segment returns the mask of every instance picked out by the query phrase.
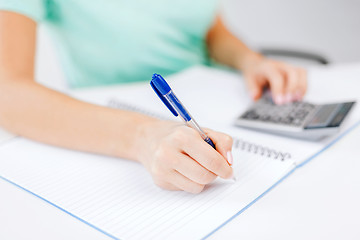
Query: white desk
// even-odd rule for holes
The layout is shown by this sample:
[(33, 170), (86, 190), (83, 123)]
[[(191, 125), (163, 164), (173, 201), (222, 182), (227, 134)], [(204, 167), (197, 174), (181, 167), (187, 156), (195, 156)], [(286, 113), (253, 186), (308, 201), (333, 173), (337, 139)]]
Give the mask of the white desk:
[[(360, 167), (360, 150), (358, 146), (360, 139), (360, 126), (346, 137), (305, 166), (297, 171), (247, 210), (213, 235), (212, 239), (303, 239), (307, 238), (314, 239), (322, 238), (331, 239), (358, 239), (360, 234), (358, 217), (360, 213), (360, 208), (358, 204), (360, 197), (360, 176), (357, 171)], [(0, 180), (0, 239), (108, 239), (106, 236), (44, 202), (6, 182)]]
[(288, 178), (239, 216), (214, 235), (213, 239), (234, 239), (234, 235), (238, 239), (308, 239), (360, 239), (360, 204), (360, 150), (359, 146), (360, 138), (360, 127), (357, 127), (354, 131), (302, 168), (297, 170)]

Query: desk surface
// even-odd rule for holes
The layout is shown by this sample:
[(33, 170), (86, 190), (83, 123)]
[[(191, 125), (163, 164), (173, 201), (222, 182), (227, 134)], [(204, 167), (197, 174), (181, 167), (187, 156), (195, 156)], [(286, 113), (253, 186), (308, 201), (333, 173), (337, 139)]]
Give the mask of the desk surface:
[(230, 239), (236, 234), (237, 239), (305, 239), (360, 239), (359, 221), (360, 211), (360, 160), (360, 150), (359, 146), (360, 138), (360, 125), (348, 135), (308, 164), (297, 170), (289, 177), (243, 213), (214, 235), (214, 239)]
[[(358, 145), (360, 138), (360, 127), (357, 127), (348, 135), (308, 164), (301, 168), (248, 209), (212, 236), (213, 239), (303, 239), (324, 239), (358, 239), (360, 235), (359, 223), (360, 208), (358, 204), (360, 200), (360, 176), (357, 171), (360, 167), (360, 149)], [(0, 179), (0, 239), (108, 239), (106, 236), (31, 195)]]

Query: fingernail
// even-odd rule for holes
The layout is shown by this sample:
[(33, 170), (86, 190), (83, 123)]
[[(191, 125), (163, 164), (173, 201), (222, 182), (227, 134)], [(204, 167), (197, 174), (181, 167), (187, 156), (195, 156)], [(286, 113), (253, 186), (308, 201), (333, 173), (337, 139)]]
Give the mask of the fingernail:
[(227, 161), (230, 166), (234, 165), (233, 164), (233, 158), (232, 153), (233, 152), (229, 151), (227, 153)]
[(288, 93), (289, 94), (286, 94), (285, 98), (285, 102), (288, 103), (292, 102), (293, 99), (292, 94)]
[(295, 97), (296, 101), (300, 101), (302, 99), (302, 95), (300, 91), (298, 91), (295, 93)]
[(275, 98), (275, 103), (279, 105), (282, 105), (284, 102), (284, 96), (282, 95), (277, 95)]

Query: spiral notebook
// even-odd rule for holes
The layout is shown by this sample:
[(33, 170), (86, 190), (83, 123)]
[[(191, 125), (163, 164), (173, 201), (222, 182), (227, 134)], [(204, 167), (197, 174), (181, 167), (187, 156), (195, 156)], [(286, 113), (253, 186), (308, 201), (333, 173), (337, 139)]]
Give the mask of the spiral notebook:
[[(239, 104), (239, 100), (246, 102), (246, 98), (238, 98), (220, 95), (209, 104), (222, 114), (215, 119), (200, 101), (197, 106), (189, 103), (187, 99), (203, 98), (202, 94), (216, 93), (219, 73), (215, 71), (202, 78), (214, 86), (203, 93), (197, 92), (195, 98), (186, 88), (174, 87), (178, 95), (193, 114), (198, 113), (195, 117), (199, 123), (229, 134), (234, 138), (233, 152), (234, 158), (234, 172), (238, 181), (217, 179), (201, 193), (196, 195), (183, 192), (164, 191), (153, 184), (151, 177), (140, 164), (125, 160), (67, 150), (38, 143), (29, 140), (18, 138), (0, 147), (0, 178), (13, 184), (32, 194), (114, 239), (202, 239), (207, 238), (250, 206), (300, 166), (314, 157), (339, 139), (341, 135), (323, 142), (314, 143), (253, 132), (231, 126), (231, 119), (239, 113), (233, 109)], [(104, 89), (101, 93), (92, 90), (73, 93), (77, 98), (111, 107), (140, 112), (160, 118), (173, 119), (154, 95), (146, 84), (135, 84), (128, 87)], [(227, 75), (228, 81), (233, 84), (232, 90), (239, 86), (237, 80)], [(347, 131), (343, 131), (342, 136), (352, 129), (348, 125)], [(196, 72), (190, 76), (200, 79)], [(181, 84), (174, 79), (173, 85)], [(180, 96), (188, 94), (189, 98)], [(353, 128), (357, 126), (352, 120)], [(355, 117), (359, 120), (357, 111)]]
[(236, 160), (234, 167), (237, 182), (218, 179), (213, 183), (206, 187), (205, 191), (197, 195), (181, 192), (165, 191), (155, 186), (150, 176), (141, 165), (133, 162), (61, 149), (40, 144), (22, 138), (2, 147), (0, 154), (0, 174), (2, 178), (17, 185), (92, 226), (114, 239), (201, 239), (225, 222), (237, 212), (241, 211), (255, 199), (283, 177), (295, 168), (290, 154), (258, 145), (239, 139), (235, 140), (233, 153)]

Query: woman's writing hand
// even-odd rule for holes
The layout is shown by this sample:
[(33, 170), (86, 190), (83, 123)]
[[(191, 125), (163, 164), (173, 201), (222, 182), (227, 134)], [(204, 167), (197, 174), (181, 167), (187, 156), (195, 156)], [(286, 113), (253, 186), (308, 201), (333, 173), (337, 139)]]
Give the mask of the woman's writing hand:
[(176, 123), (167, 121), (154, 121), (144, 124), (139, 127), (139, 141), (136, 148), (138, 149), (137, 155), (137, 159), (145, 166), (152, 176), (155, 183), (162, 188), (170, 190), (182, 190), (192, 193), (199, 193), (204, 189), (205, 185), (213, 181), (217, 176), (228, 179), (232, 177), (233, 173), (231, 166), (232, 162), (231, 147), (232, 149), (232, 138), (228, 135), (210, 130), (206, 130), (207, 135), (210, 137), (216, 146), (216, 150), (203, 140), (197, 131), (180, 123)]

